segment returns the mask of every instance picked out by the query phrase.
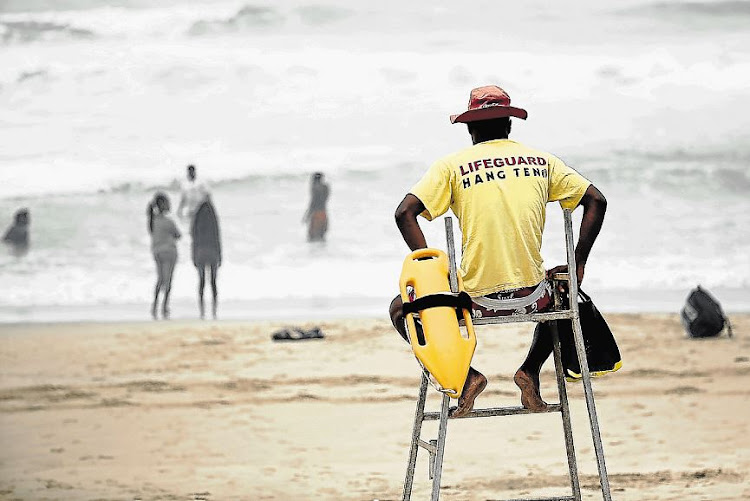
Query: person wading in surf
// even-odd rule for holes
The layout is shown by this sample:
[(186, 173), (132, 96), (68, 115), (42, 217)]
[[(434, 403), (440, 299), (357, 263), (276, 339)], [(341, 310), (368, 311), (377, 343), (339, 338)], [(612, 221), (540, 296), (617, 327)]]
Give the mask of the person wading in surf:
[(4, 235), (2, 241), (10, 246), (12, 255), (21, 256), (27, 252), (29, 247), (29, 238), (30, 214), (28, 208), (21, 208), (15, 213), (13, 223), (8, 229)]
[(177, 258), (177, 240), (182, 236), (169, 214), (170, 208), (170, 202), (168, 196), (162, 192), (157, 192), (147, 208), (148, 230), (151, 237), (151, 247), (157, 270), (157, 279), (154, 291), (154, 297), (151, 310), (152, 318), (156, 320), (159, 293), (163, 291), (162, 316), (165, 320), (170, 318), (169, 302), (173, 273)]
[[(396, 223), (410, 250), (426, 248), (427, 244), (416, 217), (420, 215), (430, 221), (451, 209), (457, 217), (463, 237), (460, 273), (466, 290), (472, 298), (472, 317), (482, 317), (541, 312), (552, 307), (552, 289), (547, 277), (566, 270), (567, 266), (557, 266), (545, 272), (540, 254), (547, 202), (559, 201), (563, 208), (572, 210), (581, 205), (584, 210), (575, 254), (578, 282), (582, 282), (590, 251), (603, 223), (607, 202), (601, 192), (586, 179), (555, 156), (508, 139), (511, 128), (511, 117), (527, 119), (527, 111), (511, 106), (508, 94), (498, 86), (484, 86), (472, 90), (467, 111), (451, 117), (451, 123), (466, 123), (474, 145), (436, 161), (405, 197), (395, 212)], [(536, 412), (548, 407), (541, 397), (539, 375), (542, 366), (552, 351), (552, 339), (546, 329), (539, 329), (532, 342), (528, 355), (513, 377), (520, 390), (522, 406)], [(472, 409), (476, 398), (484, 389), (488, 381), (478, 370), (470, 368), (458, 405), (450, 411), (453, 417), (466, 416)], [(402, 299), (398, 295), (391, 303), (389, 313), (394, 326), (402, 337), (408, 340), (402, 309)]]
[(194, 265), (197, 269), (199, 278), (198, 297), (200, 315), (201, 319), (205, 318), (204, 293), (207, 268), (210, 273), (210, 282), (212, 294), (212, 315), (215, 320), (217, 316), (218, 297), (217, 284), (218, 269), (221, 265), (222, 257), (221, 242), (218, 217), (210, 196), (207, 196), (194, 213), (191, 227), (192, 245), (192, 257)]
[(194, 165), (188, 165), (186, 169), (186, 182), (183, 183), (181, 190), (181, 196), (176, 215), (180, 218), (187, 218), (192, 223), (193, 216), (203, 202), (209, 195), (209, 191), (206, 184), (198, 181), (196, 169)]
[(307, 222), (308, 226), (307, 240), (310, 242), (321, 241), (325, 240), (325, 234), (328, 228), (328, 218), (326, 208), (327, 201), (329, 197), (330, 191), (329, 185), (325, 183), (321, 172), (315, 172), (311, 179), (311, 196), (309, 206), (303, 217), (303, 222)]

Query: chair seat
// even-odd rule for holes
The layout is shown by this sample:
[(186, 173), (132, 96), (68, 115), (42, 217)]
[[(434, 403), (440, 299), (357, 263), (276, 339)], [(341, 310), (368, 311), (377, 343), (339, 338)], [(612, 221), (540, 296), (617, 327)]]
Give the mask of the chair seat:
[(511, 315), (493, 317), (475, 318), (471, 320), (474, 325), (501, 324), (524, 322), (544, 322), (563, 319), (570, 319), (574, 318), (574, 312), (571, 310), (562, 310), (549, 312), (529, 314)]

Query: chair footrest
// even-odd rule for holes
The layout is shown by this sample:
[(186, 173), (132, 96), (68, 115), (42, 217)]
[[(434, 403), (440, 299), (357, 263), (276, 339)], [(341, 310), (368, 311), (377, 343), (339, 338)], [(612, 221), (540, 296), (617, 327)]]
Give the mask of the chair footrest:
[[(458, 418), (454, 418), (450, 417), (449, 419), (459, 419), (483, 417), (501, 416), (527, 414), (548, 413), (561, 411), (561, 404), (549, 404), (545, 410), (541, 411), (533, 411), (519, 406), (509, 407), (503, 407), (479, 409), (472, 410), (468, 415)], [(440, 419), (440, 412), (425, 412), (423, 416), (423, 421), (432, 421)]]

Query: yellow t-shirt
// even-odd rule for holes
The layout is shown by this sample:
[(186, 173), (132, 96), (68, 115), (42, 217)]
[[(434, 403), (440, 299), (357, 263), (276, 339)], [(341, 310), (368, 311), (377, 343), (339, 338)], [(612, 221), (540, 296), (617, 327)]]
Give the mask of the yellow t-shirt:
[(501, 291), (536, 285), (544, 279), (545, 271), (541, 255), (542, 235), (545, 223), (547, 202), (558, 200), (563, 208), (575, 209), (591, 183), (552, 154), (530, 148), (514, 141), (503, 139), (479, 143), (435, 162), (410, 192), (419, 198), (427, 208), (421, 215), (430, 220), (441, 215), (451, 208), (457, 217), (463, 237), (462, 246), (463, 254), (460, 271), (467, 292), (474, 297)]

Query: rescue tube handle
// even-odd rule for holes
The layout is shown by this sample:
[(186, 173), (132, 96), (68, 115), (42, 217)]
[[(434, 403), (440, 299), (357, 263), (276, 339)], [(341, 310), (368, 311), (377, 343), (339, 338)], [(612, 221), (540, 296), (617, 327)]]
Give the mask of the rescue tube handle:
[(439, 249), (431, 248), (424, 248), (422, 249), (418, 249), (412, 252), (410, 256), (413, 261), (416, 261), (427, 258), (436, 258), (440, 257), (441, 252)]

